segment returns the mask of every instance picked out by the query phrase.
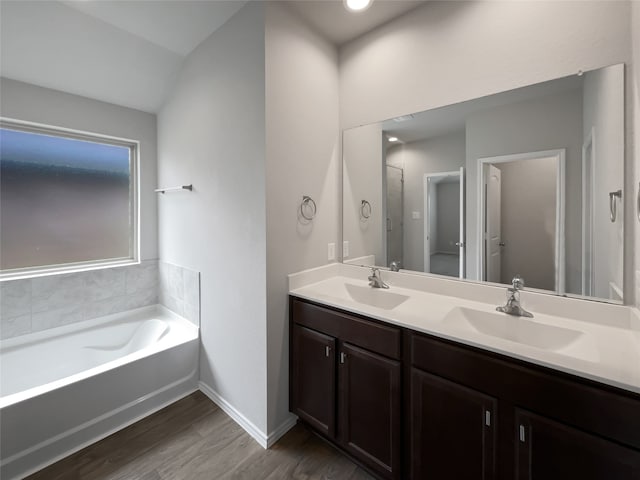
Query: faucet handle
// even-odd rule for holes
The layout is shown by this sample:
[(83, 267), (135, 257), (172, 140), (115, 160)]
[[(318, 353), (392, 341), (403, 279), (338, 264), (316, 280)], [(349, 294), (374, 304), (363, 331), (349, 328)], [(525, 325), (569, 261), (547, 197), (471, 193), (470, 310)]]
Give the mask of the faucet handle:
[(512, 280), (512, 286), (515, 291), (524, 289), (525, 285), (524, 279), (518, 274), (516, 274)]

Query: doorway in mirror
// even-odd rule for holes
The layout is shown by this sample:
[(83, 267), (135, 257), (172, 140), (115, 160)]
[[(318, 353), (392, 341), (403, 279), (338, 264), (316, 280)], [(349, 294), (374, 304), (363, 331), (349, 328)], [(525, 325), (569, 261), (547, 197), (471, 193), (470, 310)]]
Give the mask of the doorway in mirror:
[(533, 152), (478, 159), (478, 166), (480, 185), (478, 189), (480, 235), (478, 244), (481, 248), (479, 270), (482, 280), (497, 283), (508, 284), (516, 274), (524, 277), (529, 287), (564, 293), (565, 263), (564, 225), (565, 211), (565, 149), (551, 151)]

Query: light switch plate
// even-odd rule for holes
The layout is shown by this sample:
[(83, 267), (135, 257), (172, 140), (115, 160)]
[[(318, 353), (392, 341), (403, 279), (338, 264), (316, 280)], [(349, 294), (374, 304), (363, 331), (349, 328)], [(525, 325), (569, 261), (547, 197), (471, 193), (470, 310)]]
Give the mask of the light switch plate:
[(334, 261), (335, 259), (335, 243), (328, 243), (328, 253), (327, 255), (328, 261)]
[(343, 258), (348, 258), (349, 256), (349, 241), (343, 241)]

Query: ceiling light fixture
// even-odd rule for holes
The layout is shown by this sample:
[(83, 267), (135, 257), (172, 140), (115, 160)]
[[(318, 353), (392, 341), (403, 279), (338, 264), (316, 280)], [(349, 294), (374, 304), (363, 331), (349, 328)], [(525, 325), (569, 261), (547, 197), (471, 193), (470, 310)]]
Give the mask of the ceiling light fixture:
[(388, 137), (389, 142), (397, 142), (399, 140), (398, 137), (393, 136), (389, 136), (391, 137)]
[(352, 12), (361, 12), (369, 8), (373, 0), (344, 0), (344, 5), (346, 9)]

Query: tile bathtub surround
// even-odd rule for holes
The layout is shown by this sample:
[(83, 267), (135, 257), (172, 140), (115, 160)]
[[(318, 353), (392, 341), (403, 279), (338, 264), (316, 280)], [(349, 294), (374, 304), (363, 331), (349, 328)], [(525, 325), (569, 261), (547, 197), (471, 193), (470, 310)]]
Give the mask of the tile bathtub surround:
[(0, 339), (4, 339), (136, 308), (158, 303), (159, 277), (157, 260), (149, 260), (137, 265), (26, 279), (5, 281), (0, 284)]
[(200, 315), (200, 276), (199, 272), (188, 269), (165, 262), (159, 261), (159, 277), (160, 281), (159, 298), (160, 303), (169, 309), (186, 318), (194, 324), (199, 325)]

